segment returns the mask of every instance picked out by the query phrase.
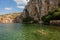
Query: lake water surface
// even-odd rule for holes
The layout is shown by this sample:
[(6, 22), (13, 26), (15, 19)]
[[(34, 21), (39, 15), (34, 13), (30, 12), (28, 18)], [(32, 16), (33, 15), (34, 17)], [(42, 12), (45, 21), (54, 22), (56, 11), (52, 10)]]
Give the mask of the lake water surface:
[[(16, 23), (16, 24), (0, 24), (0, 40), (44, 40), (45, 39), (45, 40), (48, 40), (48, 39), (51, 40), (52, 39), (52, 40), (60, 40), (60, 27), (57, 27), (57, 26), (45, 26), (45, 25), (39, 25), (39, 24), (18, 24)], [(47, 32), (46, 36), (43, 36), (41, 35), (41, 36), (39, 36), (39, 38), (34, 34), (37, 30), (42, 30), (42, 31)], [(47, 35), (48, 34), (48, 35)], [(40, 39), (39, 38), (40, 38)]]

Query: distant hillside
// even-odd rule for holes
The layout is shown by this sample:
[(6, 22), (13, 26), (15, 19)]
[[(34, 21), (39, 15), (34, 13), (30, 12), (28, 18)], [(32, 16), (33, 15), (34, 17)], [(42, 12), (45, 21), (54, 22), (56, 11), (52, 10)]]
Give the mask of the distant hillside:
[(0, 23), (14, 23), (13, 19), (14, 21), (16, 17), (21, 15), (21, 13), (16, 13), (18, 12), (9, 14), (0, 15)]

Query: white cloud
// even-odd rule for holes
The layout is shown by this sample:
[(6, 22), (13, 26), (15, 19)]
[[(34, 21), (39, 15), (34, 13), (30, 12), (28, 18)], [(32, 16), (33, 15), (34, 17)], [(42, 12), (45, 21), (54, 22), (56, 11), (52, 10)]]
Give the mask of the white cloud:
[(18, 4), (16, 5), (24, 4), (28, 4), (26, 3), (30, 0), (13, 0)]
[(5, 10), (9, 10), (8, 11), (12, 10), (12, 8), (5, 8)]
[(24, 8), (24, 6), (17, 6), (17, 8)]

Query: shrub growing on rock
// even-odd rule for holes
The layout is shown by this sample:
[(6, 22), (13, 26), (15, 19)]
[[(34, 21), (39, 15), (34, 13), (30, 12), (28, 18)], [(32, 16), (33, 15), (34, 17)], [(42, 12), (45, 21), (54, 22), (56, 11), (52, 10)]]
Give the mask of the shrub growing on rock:
[(42, 20), (44, 24), (48, 24), (50, 21), (51, 20), (60, 20), (60, 8), (57, 8), (57, 9), (49, 11), (48, 14), (42, 17)]
[(43, 15), (42, 20), (44, 24), (49, 24), (50, 19), (51, 21), (52, 16), (50, 15), (48, 16), (44, 16)]
[(28, 17), (23, 18), (23, 23), (32, 23), (33, 22), (33, 18), (32, 18), (28, 16)]

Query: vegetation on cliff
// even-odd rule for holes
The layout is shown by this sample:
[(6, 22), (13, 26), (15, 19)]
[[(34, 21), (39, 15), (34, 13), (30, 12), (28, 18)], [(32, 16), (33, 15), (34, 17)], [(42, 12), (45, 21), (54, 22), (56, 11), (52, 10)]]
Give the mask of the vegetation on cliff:
[(31, 17), (27, 16), (28, 17), (23, 18), (23, 23), (37, 23), (39, 22), (35, 20)]
[(48, 14), (42, 17), (42, 21), (46, 24), (47, 24), (51, 21), (49, 20), (60, 20), (60, 8), (57, 8), (57, 9), (49, 11)]
[(34, 19), (30, 17), (26, 17), (24, 18), (23, 19), (23, 23), (31, 23), (33, 20)]

